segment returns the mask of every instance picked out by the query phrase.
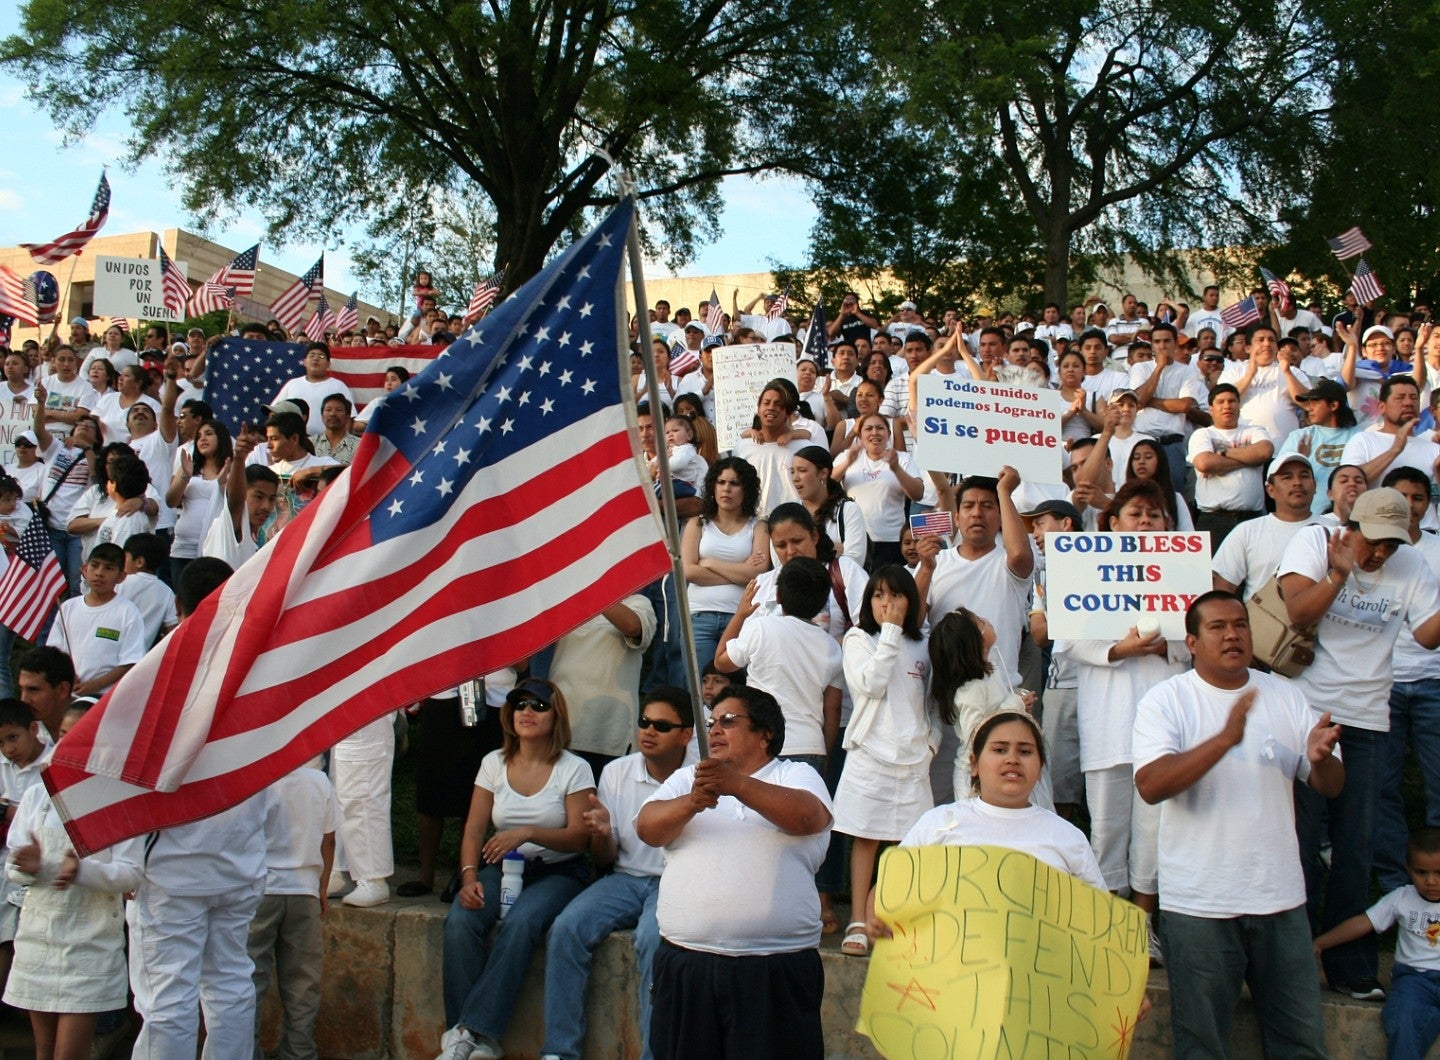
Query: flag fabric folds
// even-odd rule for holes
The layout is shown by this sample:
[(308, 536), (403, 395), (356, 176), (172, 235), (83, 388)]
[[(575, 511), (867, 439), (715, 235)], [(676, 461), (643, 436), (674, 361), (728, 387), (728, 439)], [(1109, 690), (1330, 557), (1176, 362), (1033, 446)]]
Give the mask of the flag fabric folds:
[(1338, 259), (1345, 260), (1358, 256), (1371, 248), (1371, 244), (1358, 226), (1346, 230), (1336, 237), (1327, 239), (1327, 243)]
[(482, 280), (475, 286), (463, 321), (467, 326), (482, 318), (494, 302), (503, 283), (506, 269), (502, 267), (490, 276)]
[(219, 309), (230, 308), (236, 297), (249, 297), (253, 292), (260, 246), (257, 244), (235, 257), (231, 262), (217, 270), (195, 293), (190, 300), (189, 311), (191, 315), (197, 316)]
[[(264, 422), (262, 406), (270, 403), (285, 381), (304, 373), (305, 343), (272, 341), (226, 337), (211, 350), (207, 358), (207, 399), (221, 422), (235, 435), (243, 423)], [(384, 393), (385, 370), (392, 365), (404, 366), (414, 376), (425, 370), (440, 352), (441, 346), (394, 346), (332, 347), (331, 374), (348, 386), (358, 407), (371, 403)]]
[(828, 371), (828, 346), (827, 325), (823, 301), (817, 301), (808, 325), (802, 355), (811, 357), (820, 372)]
[(1244, 299), (1222, 310), (1221, 317), (1222, 323), (1233, 330), (1237, 330), (1248, 326), (1261, 320), (1257, 304), (1253, 296), (1248, 296)]
[(1361, 304), (1368, 304), (1382, 297), (1385, 293), (1373, 271), (1365, 259), (1361, 258), (1356, 267), (1352, 280), (1351, 290)]
[(26, 290), (26, 281), (7, 266), (0, 265), (0, 315), (8, 316), (21, 323), (33, 326), (39, 324), (39, 314), (36, 306)]
[(1259, 270), (1270, 294), (1275, 300), (1278, 308), (1282, 314), (1288, 314), (1293, 305), (1291, 292), (1287, 283), (1263, 267)]
[(68, 735), (43, 774), (77, 852), (82, 856), (131, 836), (214, 813), (247, 797), (378, 716), (529, 655), (671, 568), (655, 503), (641, 462), (630, 391), (620, 269), (635, 207), (630, 199), (375, 410), (350, 468), (130, 672)]
[(44, 264), (54, 264), (75, 254), (79, 254), (104, 224), (108, 216), (112, 192), (106, 175), (103, 170), (88, 217), (79, 227), (60, 236), (51, 242), (40, 244), (21, 244), (35, 261)]
[(161, 275), (162, 303), (167, 309), (183, 317), (186, 305), (191, 295), (189, 285), (177, 266), (169, 257), (162, 246), (157, 244)]
[(65, 577), (53, 550), (44, 518), (37, 513), (31, 518), (22, 535), (16, 551), (0, 577), (0, 622), (25, 641), (35, 641), (66, 585)]
[(334, 330), (335, 318), (331, 311), (323, 290), (321, 290), (318, 296), (315, 312), (305, 326), (303, 330), (307, 338), (316, 341), (324, 341), (327, 330)]
[(333, 329), (339, 334), (354, 330), (358, 324), (358, 290), (349, 297), (336, 316)]
[(689, 349), (684, 339), (680, 338), (673, 343), (670, 350), (669, 370), (672, 376), (678, 378), (688, 374), (700, 367), (700, 359), (698, 353)]
[(786, 311), (788, 307), (790, 289), (787, 287), (775, 300), (768, 309), (766, 314), (768, 318), (773, 320), (782, 316)]
[(323, 269), (324, 257), (322, 253), (321, 258), (309, 269), (277, 297), (270, 310), (272, 316), (290, 333), (299, 328), (317, 286), (323, 287)]
[(708, 334), (720, 334), (724, 329), (724, 311), (716, 290), (712, 287), (712, 293), (709, 300), (705, 305), (703, 319), (704, 325)]

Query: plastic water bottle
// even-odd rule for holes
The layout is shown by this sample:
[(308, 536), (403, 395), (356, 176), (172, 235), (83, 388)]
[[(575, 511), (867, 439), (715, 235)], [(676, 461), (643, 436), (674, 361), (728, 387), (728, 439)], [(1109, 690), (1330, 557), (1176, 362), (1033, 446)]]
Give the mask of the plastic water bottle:
[(500, 906), (499, 917), (503, 920), (523, 890), (523, 877), (525, 862), (524, 856), (513, 850), (502, 858), (502, 877), (500, 885)]

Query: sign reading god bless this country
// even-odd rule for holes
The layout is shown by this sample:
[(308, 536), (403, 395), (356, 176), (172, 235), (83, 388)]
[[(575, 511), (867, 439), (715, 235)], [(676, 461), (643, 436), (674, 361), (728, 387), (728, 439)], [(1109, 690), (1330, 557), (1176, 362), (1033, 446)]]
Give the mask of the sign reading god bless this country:
[(793, 343), (766, 343), (723, 346), (713, 349), (717, 441), (720, 451), (733, 449), (740, 439), (741, 433), (753, 426), (759, 397), (766, 383), (775, 377), (795, 381), (795, 348)]
[(1210, 536), (1208, 532), (1084, 532), (1045, 534), (1046, 576), (1044, 600), (1048, 631), (1052, 639), (1122, 639), (1135, 627), (1143, 634), (1159, 631), (1166, 639), (1183, 640), (1185, 611), (1193, 600), (1212, 588)]
[[(165, 306), (163, 299), (161, 268), (159, 260), (100, 256), (96, 258), (93, 300), (93, 312), (100, 316), (178, 322), (184, 319), (183, 315)], [(188, 272), (184, 263), (175, 263), (183, 278)]]
[(1062, 483), (1062, 416), (1067, 404), (1057, 391), (977, 381), (957, 375), (926, 374), (917, 380), (917, 408), (914, 412), (917, 463), (925, 469), (968, 475), (998, 476), (1004, 465), (1014, 467), (1024, 482)]

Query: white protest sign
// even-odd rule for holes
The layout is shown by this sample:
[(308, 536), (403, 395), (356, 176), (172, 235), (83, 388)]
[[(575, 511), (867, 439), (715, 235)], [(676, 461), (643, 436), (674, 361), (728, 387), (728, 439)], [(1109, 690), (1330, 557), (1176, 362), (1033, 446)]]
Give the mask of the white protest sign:
[(796, 347), (791, 343), (766, 343), (722, 346), (713, 350), (714, 386), (718, 448), (722, 451), (733, 449), (739, 441), (742, 432), (752, 427), (760, 394), (768, 381), (777, 377), (795, 381)]
[(917, 409), (912, 410), (916, 433), (916, 461), (923, 469), (968, 475), (998, 476), (1003, 466), (1013, 466), (1025, 482), (1062, 483), (1062, 415), (1068, 405), (1058, 391), (976, 381), (956, 375), (926, 374), (917, 379)]
[(29, 393), (22, 395), (13, 395), (6, 389), (0, 389), (0, 463), (9, 468), (15, 466), (14, 440), (22, 431), (33, 430), (34, 407)]
[[(183, 315), (164, 306), (160, 262), (152, 259), (100, 256), (96, 258), (94, 290), (92, 302), (94, 313), (101, 316), (176, 322), (183, 320)], [(182, 278), (187, 275), (186, 264), (176, 262)]]
[(1210, 534), (1206, 532), (1083, 532), (1045, 534), (1045, 611), (1050, 638), (1120, 640), (1134, 627), (1159, 623), (1159, 632), (1167, 639), (1184, 639), (1184, 614), (1193, 599), (1212, 589)]

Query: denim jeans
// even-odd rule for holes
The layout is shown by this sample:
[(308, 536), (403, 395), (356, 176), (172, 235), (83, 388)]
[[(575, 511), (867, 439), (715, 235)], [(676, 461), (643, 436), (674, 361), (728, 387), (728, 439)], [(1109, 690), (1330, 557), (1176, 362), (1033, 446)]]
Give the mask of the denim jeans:
[(47, 526), (52, 546), (65, 577), (68, 597), (76, 595), (80, 592), (81, 555), (81, 537)]
[(555, 1054), (566, 1060), (581, 1060), (586, 1028), (585, 1003), (593, 952), (612, 931), (633, 929), (640, 990), (638, 1013), (642, 1040), (641, 1060), (650, 1060), (649, 1033), (653, 957), (660, 943), (656, 918), (659, 878), (616, 872), (597, 881), (566, 906), (555, 921), (548, 935), (544, 993), (545, 1005), (545, 1037), (541, 1054)]
[(473, 1033), (501, 1040), (504, 1035), (533, 954), (557, 915), (585, 888), (589, 875), (583, 858), (575, 857), (552, 867), (533, 860), (526, 864), (523, 890), (491, 940), (490, 935), (499, 918), (501, 868), (497, 865), (485, 867), (479, 874), (487, 904), (480, 910), (466, 910), (458, 900), (451, 905), (446, 918), (442, 966), (443, 1000), (447, 1027), (462, 1025)]
[(1423, 970), (1397, 962), (1393, 968), (1391, 987), (1382, 1014), (1382, 1020), (1387, 1035), (1387, 1060), (1423, 1060), (1432, 1045), (1440, 1035), (1440, 972)]
[(1405, 850), (1409, 832), (1402, 793), (1406, 747), (1414, 748), (1424, 785), (1426, 826), (1440, 827), (1440, 684), (1432, 679), (1412, 682), (1395, 682), (1390, 695), (1390, 729), (1383, 753), (1381, 784), (1374, 822), (1374, 862), (1382, 891), (1387, 893), (1410, 883), (1405, 864)]
[(657, 622), (656, 630), (649, 647), (651, 667), (643, 683), (642, 693), (661, 685), (674, 685), (684, 688), (689, 687), (683, 649), (683, 637), (673, 573), (638, 590), (652, 603)]
[(1304, 907), (1279, 913), (1219, 919), (1193, 917), (1161, 910), (1159, 923), (1171, 993), (1171, 1011), (1175, 1058), (1227, 1058), (1228, 1038), (1243, 984), (1249, 983), (1261, 1028), (1266, 1057), (1325, 1057), (1319, 985), (1314, 973), (1313, 949)]
[[(1369, 905), (1375, 813), (1389, 734), (1343, 725), (1339, 743), (1345, 771), (1345, 784), (1337, 797), (1327, 800), (1305, 784), (1295, 784), (1297, 830), (1307, 890), (1307, 904), (1313, 932), (1325, 931), (1352, 916), (1362, 913)], [(1321, 957), (1328, 982), (1335, 987), (1378, 974), (1377, 940), (1373, 931), (1353, 942), (1327, 949)], [(1328, 878), (1318, 857), (1326, 832), (1327, 808), (1332, 857)]]
[[(720, 638), (733, 614), (716, 611), (704, 611), (692, 614), (691, 619), (698, 667), (702, 672), (706, 665), (712, 662), (718, 650)], [(688, 678), (677, 683), (681, 687), (688, 687)]]

